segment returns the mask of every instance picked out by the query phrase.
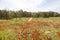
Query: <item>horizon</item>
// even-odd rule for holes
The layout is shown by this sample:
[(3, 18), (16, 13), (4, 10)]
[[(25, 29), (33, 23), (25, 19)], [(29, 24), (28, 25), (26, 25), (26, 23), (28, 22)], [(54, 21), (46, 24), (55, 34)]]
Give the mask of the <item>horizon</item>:
[(34, 12), (42, 11), (46, 12), (47, 11), (51, 11), (60, 12), (60, 8), (59, 10), (60, 6), (59, 3), (60, 5), (60, 0), (0, 0), (0, 8), (1, 10), (5, 9), (8, 10), (17, 11), (22, 9), (23, 11)]

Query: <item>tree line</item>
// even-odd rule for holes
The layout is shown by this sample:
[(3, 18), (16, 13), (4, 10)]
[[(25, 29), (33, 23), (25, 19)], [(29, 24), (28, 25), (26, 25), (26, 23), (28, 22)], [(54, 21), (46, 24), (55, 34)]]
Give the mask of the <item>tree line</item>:
[(45, 18), (52, 17), (60, 17), (60, 13), (51, 11), (47, 12), (29, 12), (21, 10), (17, 11), (13, 11), (9, 10), (11, 11), (4, 10), (0, 10), (0, 19), (10, 19), (15, 18), (28, 17), (35, 17), (33, 18), (44, 17), (44, 18), (47, 17)]

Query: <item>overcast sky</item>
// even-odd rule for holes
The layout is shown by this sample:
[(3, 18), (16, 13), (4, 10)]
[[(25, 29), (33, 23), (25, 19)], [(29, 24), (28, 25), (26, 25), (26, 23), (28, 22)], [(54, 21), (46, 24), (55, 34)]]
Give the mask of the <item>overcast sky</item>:
[(34, 11), (32, 12), (37, 11), (53, 11), (60, 12), (60, 0), (0, 0), (0, 9), (15, 10), (16, 11), (17, 10), (21, 10), (21, 9), (25, 11)]

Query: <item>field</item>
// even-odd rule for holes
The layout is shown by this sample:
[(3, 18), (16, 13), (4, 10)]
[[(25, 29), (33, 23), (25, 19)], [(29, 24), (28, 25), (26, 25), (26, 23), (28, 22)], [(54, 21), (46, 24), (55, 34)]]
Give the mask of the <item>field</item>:
[(8, 20), (0, 20), (0, 40), (60, 40), (60, 17), (51, 17), (49, 18), (33, 18), (31, 19), (33, 20), (29, 21), (28, 22), (29, 18), (21, 18), (19, 19), (18, 17), (16, 21), (16, 18)]

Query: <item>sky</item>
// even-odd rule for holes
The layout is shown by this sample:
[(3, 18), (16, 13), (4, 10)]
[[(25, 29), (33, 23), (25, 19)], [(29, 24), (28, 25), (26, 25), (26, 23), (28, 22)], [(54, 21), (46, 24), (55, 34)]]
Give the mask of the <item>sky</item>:
[(60, 12), (60, 0), (0, 0), (0, 9), (12, 10), (17, 11), (23, 9), (21, 10), (34, 12), (41, 11), (53, 11)]

